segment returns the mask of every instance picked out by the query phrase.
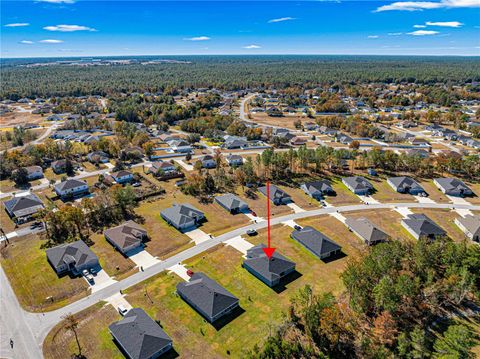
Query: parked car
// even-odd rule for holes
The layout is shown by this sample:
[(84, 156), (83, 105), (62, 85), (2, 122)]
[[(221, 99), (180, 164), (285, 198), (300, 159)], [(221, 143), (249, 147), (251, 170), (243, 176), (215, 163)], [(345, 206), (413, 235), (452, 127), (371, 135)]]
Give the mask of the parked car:
[(128, 312), (128, 309), (124, 306), (120, 304), (117, 308), (118, 312), (123, 316)]
[(86, 269), (85, 268), (82, 272), (83, 276), (86, 278), (89, 283), (93, 284), (94, 282), (94, 278), (92, 274)]
[(294, 225), (294, 229), (298, 231), (302, 229), (302, 227), (298, 225)]
[(246, 231), (246, 234), (249, 236), (255, 236), (257, 233), (258, 232), (254, 229), (250, 229)]
[(188, 269), (187, 272), (186, 272), (189, 277), (192, 277), (194, 273), (191, 269)]

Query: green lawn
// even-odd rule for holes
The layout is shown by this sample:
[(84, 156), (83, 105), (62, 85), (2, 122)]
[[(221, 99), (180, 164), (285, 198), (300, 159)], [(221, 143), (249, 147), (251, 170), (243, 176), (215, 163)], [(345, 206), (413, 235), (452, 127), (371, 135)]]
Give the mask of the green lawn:
[(48, 262), (44, 250), (40, 248), (42, 241), (36, 237), (32, 236), (26, 236), (10, 241), (12, 243), (1, 251), (0, 262), (22, 306), (27, 310), (38, 312), (52, 310), (64, 306), (69, 303), (73, 302), (87, 295), (87, 290), (88, 286), (85, 280), (81, 278), (71, 278), (67, 276), (59, 278)]
[[(92, 359), (106, 359), (104, 358), (120, 359), (125, 358), (111, 338), (112, 337), (108, 330), (108, 326), (113, 322), (121, 319), (121, 317), (115, 309), (110, 305), (101, 302), (75, 315), (79, 323), (77, 331), (83, 355), (87, 358)], [(43, 347), (43, 353), (45, 358), (50, 359), (62, 359), (78, 353), (78, 350), (74, 335), (72, 332), (65, 328), (65, 323), (63, 320), (51, 330), (44, 342)]]
[(329, 178), (332, 184), (332, 187), (337, 194), (334, 196), (328, 196), (325, 198), (327, 202), (335, 206), (341, 206), (351, 204), (359, 204), (361, 203), (360, 199), (347, 188), (342, 182), (340, 178)]

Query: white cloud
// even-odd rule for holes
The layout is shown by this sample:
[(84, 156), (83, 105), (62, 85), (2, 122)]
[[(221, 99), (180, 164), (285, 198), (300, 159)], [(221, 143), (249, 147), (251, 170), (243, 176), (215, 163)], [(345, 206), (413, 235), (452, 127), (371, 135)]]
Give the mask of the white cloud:
[(275, 23), (294, 20), (297, 18), (289, 17), (281, 17), (283, 18), (278, 18), (269, 20), (268, 23)]
[(425, 24), (429, 26), (448, 27), (457, 28), (463, 26), (464, 24), (460, 22), (456, 21), (442, 22), (433, 22), (429, 21)]
[(184, 38), (184, 40), (191, 41), (207, 41), (211, 39), (210, 37), (204, 36), (197, 36), (199, 37)]
[(54, 44), (63, 43), (63, 41), (62, 40), (50, 39), (44, 39), (46, 40), (41, 40), (38, 42), (43, 43)]
[(21, 40), (20, 43), (23, 44), (32, 44), (35, 42), (28, 40)]
[(42, 29), (52, 31), (67, 32), (84, 31), (97, 31), (96, 29), (85, 26), (77, 25), (68, 25), (62, 24), (64, 25), (46, 26)]
[(12, 23), (4, 25), (6, 27), (25, 27), (31, 25), (28, 23)]
[(369, 39), (377, 39), (380, 37), (377, 35), (370, 35), (366, 37)]
[(378, 7), (374, 12), (391, 11), (420, 11), (432, 9), (447, 8), (473, 8), (480, 7), (480, 0), (442, 0), (438, 2), (426, 1), (404, 1), (396, 2)]
[(242, 48), (249, 49), (260, 49), (261, 47), (261, 46), (253, 44), (251, 45), (245, 46)]
[(415, 25), (412, 27), (417, 28), (425, 28), (428, 26), (424, 25)]
[(438, 31), (426, 30), (418, 30), (416, 31), (407, 33), (410, 35), (417, 36), (426, 36), (439, 34), (439, 32)]
[(402, 32), (397, 32), (393, 33), (388, 33), (389, 36), (399, 36), (403, 34)]

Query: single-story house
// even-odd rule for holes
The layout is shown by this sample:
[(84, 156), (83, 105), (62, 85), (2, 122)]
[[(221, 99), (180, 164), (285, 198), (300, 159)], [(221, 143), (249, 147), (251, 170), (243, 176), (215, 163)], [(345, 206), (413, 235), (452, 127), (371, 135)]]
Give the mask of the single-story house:
[(402, 176), (400, 177), (391, 177), (387, 179), (387, 183), (396, 191), (400, 193), (407, 193), (413, 195), (418, 195), (425, 192), (424, 188), (416, 181), (410, 177)]
[[(270, 185), (270, 200), (276, 205), (286, 204), (292, 202), (292, 200), (290, 196), (284, 191), (274, 185)], [(263, 195), (267, 196), (267, 186), (263, 186), (258, 188), (258, 189)]]
[(476, 215), (466, 215), (468, 216), (456, 218), (454, 221), (459, 228), (464, 232), (467, 237), (476, 242), (480, 242), (480, 216)]
[(203, 168), (208, 168), (206, 169), (215, 168), (216, 166), (216, 162), (212, 155), (205, 155), (200, 159)]
[(234, 167), (243, 165), (243, 160), (242, 156), (234, 154), (231, 154), (226, 157), (226, 160), (228, 164), (228, 165)]
[(159, 173), (159, 171), (163, 172), (164, 174), (168, 174), (177, 171), (175, 166), (171, 163), (166, 161), (157, 161), (152, 163), (152, 165), (148, 170), (148, 172), (153, 174), (155, 175)]
[(121, 320), (113, 323), (109, 326), (109, 330), (114, 339), (115, 343), (120, 347), (123, 353), (130, 359), (149, 359), (158, 358), (172, 348), (173, 344), (172, 340), (165, 332), (159, 324), (146, 314), (144, 310), (140, 308), (131, 308), (124, 316)]
[(174, 204), (173, 206), (165, 209), (160, 212), (161, 217), (169, 224), (173, 226), (179, 230), (183, 230), (192, 227), (196, 226), (199, 222), (205, 218), (204, 213), (193, 206), (189, 204), (179, 204), (181, 205)]
[(322, 199), (324, 195), (334, 194), (335, 193), (331, 185), (330, 181), (326, 180), (320, 180), (318, 181), (307, 182), (302, 184), (301, 184), (300, 188), (308, 195), (313, 198), (318, 200)]
[(348, 218), (344, 221), (348, 228), (360, 238), (368, 245), (376, 244), (377, 243), (387, 241), (390, 236), (376, 226), (370, 221), (366, 218)]
[(267, 256), (263, 250), (266, 246), (262, 243), (247, 250), (246, 258), (243, 262), (242, 266), (256, 277), (269, 286), (272, 287), (279, 284), (280, 280), (295, 270), (296, 264), (282, 255), (277, 251), (275, 251), (270, 259)]
[(123, 184), (128, 183), (133, 181), (133, 173), (129, 171), (125, 170), (119, 170), (121, 171), (113, 172), (111, 175), (111, 176), (115, 182), (119, 184)]
[(458, 179), (454, 178), (434, 178), (434, 183), (444, 194), (458, 197), (471, 196), (473, 195), (473, 191), (467, 186), (466, 186), (464, 182)]
[(231, 213), (234, 214), (248, 209), (248, 204), (237, 196), (231, 193), (228, 193), (223, 195), (217, 196), (215, 197), (215, 201), (221, 206)]
[(188, 282), (179, 282), (176, 287), (178, 295), (210, 322), (212, 323), (231, 312), (239, 306), (239, 299), (216, 282), (203, 273), (194, 273)]
[(61, 198), (73, 197), (85, 194), (89, 192), (88, 183), (82, 180), (72, 179), (68, 179), (55, 185), (54, 189), (58, 196), (63, 197)]
[(320, 259), (324, 259), (338, 254), (341, 252), (341, 246), (340, 246), (332, 240), (314, 228), (309, 226), (307, 226), (298, 230), (294, 230), (291, 234), (291, 238), (297, 241), (301, 244), (307, 249)]
[(430, 153), (427, 151), (423, 149), (410, 149), (406, 151), (407, 156), (412, 157), (418, 157), (423, 159), (428, 158), (430, 157)]
[(90, 269), (99, 265), (98, 258), (82, 240), (80, 240), (73, 242), (60, 245), (46, 250), (47, 259), (58, 274), (59, 275), (70, 273), (74, 275), (78, 275), (85, 269)]
[(305, 137), (301, 137), (295, 136), (290, 140), (290, 144), (295, 146), (299, 146), (304, 145), (307, 143), (307, 139)]
[(38, 212), (44, 208), (42, 201), (34, 193), (30, 193), (25, 195), (18, 195), (9, 200), (4, 202), (5, 209), (10, 217), (17, 223), (23, 223), (31, 219), (34, 214)]
[(142, 246), (144, 240), (148, 238), (147, 232), (144, 227), (131, 220), (130, 220), (120, 225), (109, 229), (108, 229), (103, 233), (107, 241), (111, 243), (117, 250), (124, 254), (138, 247)]
[(106, 153), (102, 151), (93, 151), (95, 152), (90, 152), (87, 156), (88, 161), (94, 164), (101, 163), (105, 163), (109, 162), (109, 155)]
[(372, 192), (373, 192), (374, 188), (372, 184), (366, 179), (364, 177), (358, 176), (354, 176), (352, 177), (348, 177), (342, 178), (342, 181), (346, 186), (349, 189), (354, 193), (358, 195), (366, 195)]
[(345, 134), (341, 133), (338, 133), (336, 137), (336, 141), (340, 143), (349, 145), (350, 144), (353, 142), (353, 138)]
[[(42, 167), (38, 166), (28, 166), (22, 168), (25, 169), (27, 173), (27, 177), (28, 181), (30, 181), (42, 178), (44, 177)], [(16, 169), (14, 172), (17, 171)]]
[(401, 223), (403, 227), (407, 229), (407, 230), (414, 238), (419, 239), (423, 237), (434, 239), (437, 237), (445, 236), (446, 232), (432, 220), (424, 214), (409, 214), (406, 218), (402, 219)]
[(193, 151), (193, 149), (191, 145), (186, 141), (181, 139), (174, 139), (167, 142), (170, 147), (174, 152), (183, 153), (189, 153)]
[(51, 167), (54, 173), (59, 174), (65, 173), (66, 172), (67, 160), (65, 159), (61, 159), (51, 163)]
[(246, 138), (244, 137), (234, 136), (230, 136), (228, 135), (224, 137), (224, 142), (222, 145), (223, 148), (230, 149), (236, 149), (243, 148), (248, 146), (248, 142)]

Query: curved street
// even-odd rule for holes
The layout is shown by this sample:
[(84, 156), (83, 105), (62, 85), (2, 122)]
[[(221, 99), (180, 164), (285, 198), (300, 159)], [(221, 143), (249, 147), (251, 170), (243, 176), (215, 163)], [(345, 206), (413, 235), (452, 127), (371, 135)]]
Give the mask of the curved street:
[[(0, 267), (0, 282), (1, 286), (0, 299), (3, 305), (3, 309), (0, 313), (0, 357), (13, 358), (42, 358), (42, 344), (49, 331), (67, 314), (79, 312), (117, 293), (154, 276), (172, 266), (195, 256), (223, 242), (243, 234), (250, 229), (260, 230), (267, 227), (267, 220), (239, 228), (208, 240), (177, 254), (146, 269), (108, 286), (82, 299), (54, 311), (43, 313), (34, 313), (28, 312), (21, 308), (3, 270)], [(388, 203), (349, 205), (337, 207), (324, 207), (312, 210), (271, 218), (271, 224), (276, 225), (284, 222), (327, 214), (377, 209), (416, 208), (459, 209), (480, 210), (480, 205), (464, 204), (430, 203)], [(15, 343), (12, 351), (9, 342), (12, 337)]]

